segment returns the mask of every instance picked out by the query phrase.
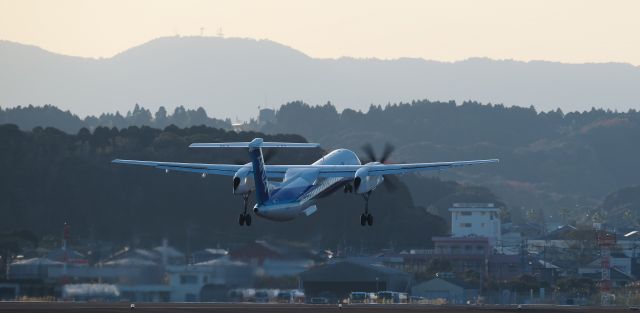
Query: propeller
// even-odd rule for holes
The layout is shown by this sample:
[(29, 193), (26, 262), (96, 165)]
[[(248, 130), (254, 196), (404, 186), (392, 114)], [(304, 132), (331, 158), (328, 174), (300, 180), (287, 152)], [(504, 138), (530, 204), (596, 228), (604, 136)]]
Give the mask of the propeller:
[[(384, 150), (383, 148), (382, 156), (378, 159), (375, 152), (373, 146), (369, 143), (367, 143), (362, 146), (362, 149), (365, 153), (367, 158), (361, 158), (365, 161), (364, 163), (374, 162), (378, 162), (386, 165), (389, 158), (395, 149), (393, 145), (389, 143), (385, 143)], [(392, 175), (383, 175), (384, 179), (383, 183), (386, 189), (392, 192), (397, 190), (397, 178)]]

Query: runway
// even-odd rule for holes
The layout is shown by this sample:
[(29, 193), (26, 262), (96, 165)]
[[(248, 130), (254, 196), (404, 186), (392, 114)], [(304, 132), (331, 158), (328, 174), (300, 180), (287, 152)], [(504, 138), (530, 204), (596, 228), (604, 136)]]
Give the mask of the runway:
[(469, 312), (488, 313), (525, 312), (529, 313), (540, 312), (558, 313), (605, 312), (632, 312), (629, 307), (589, 307), (567, 306), (546, 306), (542, 305), (524, 306), (520, 309), (515, 306), (446, 306), (412, 305), (403, 304), (399, 305), (345, 305), (341, 308), (336, 305), (303, 305), (236, 303), (136, 303), (135, 309), (131, 309), (129, 303), (90, 303), (68, 302), (0, 302), (0, 312), (35, 312), (90, 312), (94, 313), (111, 312), (156, 312), (165, 313), (198, 312), (234, 313), (247, 312), (291, 313), (295, 312), (312, 313), (337, 312), (343, 311), (354, 312), (381, 312), (388, 313), (419, 312), (440, 313)]

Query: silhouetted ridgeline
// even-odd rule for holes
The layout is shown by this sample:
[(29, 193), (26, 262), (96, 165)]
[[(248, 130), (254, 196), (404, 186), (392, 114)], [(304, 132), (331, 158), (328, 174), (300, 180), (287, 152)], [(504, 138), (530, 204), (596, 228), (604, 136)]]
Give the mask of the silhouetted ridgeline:
[(108, 58), (95, 59), (60, 55), (36, 47), (0, 40), (0, 81), (5, 82), (0, 88), (0, 106), (52, 103), (81, 115), (95, 115), (116, 110), (123, 112), (135, 101), (155, 110), (162, 105), (186, 104), (203, 107), (217, 116), (246, 118), (253, 115), (257, 105), (264, 103), (266, 96), (271, 104), (284, 103), (293, 99), (301, 99), (315, 104), (333, 101), (339, 109), (350, 108), (365, 110), (371, 104), (427, 98), (448, 101), (473, 100), (523, 106), (533, 105), (546, 111), (561, 107), (570, 110), (587, 110), (593, 106), (623, 109), (637, 107), (640, 96), (640, 67), (621, 63), (564, 64), (560, 62), (499, 60), (475, 58), (454, 62), (442, 62), (413, 58), (404, 58), (387, 60), (350, 58), (328, 59), (312, 58), (297, 50), (272, 41), (241, 38), (194, 36), (174, 36), (155, 39)]
[(231, 129), (231, 120), (222, 120), (208, 117), (204, 109), (200, 107), (195, 110), (186, 109), (182, 106), (176, 107), (173, 114), (169, 114), (164, 107), (160, 107), (156, 113), (152, 114), (150, 110), (143, 108), (136, 104), (133, 110), (123, 115), (119, 113), (104, 113), (97, 117), (89, 116), (83, 119), (69, 111), (63, 111), (52, 105), (17, 107), (4, 109), (0, 108), (0, 125), (9, 123), (18, 125), (23, 130), (30, 130), (36, 127), (53, 127), (69, 133), (76, 133), (82, 128), (94, 129), (98, 126), (124, 128), (131, 126), (148, 126), (158, 128), (162, 128), (172, 125), (183, 127), (202, 125), (218, 128)]
[[(75, 238), (140, 243), (156, 243), (165, 235), (177, 246), (184, 247), (189, 233), (192, 248), (219, 243), (250, 241), (259, 238), (278, 238), (309, 241), (325, 247), (335, 247), (338, 243), (350, 245), (410, 247), (423, 246), (431, 236), (444, 234), (448, 228), (441, 219), (414, 205), (407, 187), (401, 183), (393, 194), (382, 188), (373, 194), (370, 210), (376, 215), (375, 229), (360, 227), (358, 218), (363, 209), (362, 197), (340, 192), (319, 202), (319, 212), (308, 218), (301, 218), (284, 224), (256, 219), (251, 227), (237, 226), (237, 217), (241, 210), (241, 199), (232, 195), (232, 178), (212, 175), (202, 178), (197, 174), (166, 172), (154, 169), (111, 164), (113, 158), (146, 159), (166, 161), (229, 163), (237, 159), (247, 160), (246, 152), (241, 149), (216, 150), (204, 149), (188, 149), (188, 143), (196, 142), (245, 141), (261, 135), (265, 140), (303, 142), (305, 138), (295, 135), (267, 135), (249, 132), (238, 133), (202, 126), (181, 129), (173, 126), (160, 130), (147, 127), (130, 127), (122, 129), (99, 127), (92, 132), (84, 128), (76, 134), (68, 134), (53, 128), (36, 128), (32, 131), (21, 131), (14, 125), (1, 125), (0, 130), (0, 173), (0, 215), (0, 229), (26, 229), (39, 234), (59, 234), (64, 221), (72, 223)], [(437, 187), (421, 191), (424, 205), (443, 211), (457, 200), (484, 201), (497, 201), (490, 192), (439, 180), (415, 177), (418, 183)], [(271, 162), (300, 164), (312, 162), (323, 154), (319, 149), (294, 149), (279, 152)]]

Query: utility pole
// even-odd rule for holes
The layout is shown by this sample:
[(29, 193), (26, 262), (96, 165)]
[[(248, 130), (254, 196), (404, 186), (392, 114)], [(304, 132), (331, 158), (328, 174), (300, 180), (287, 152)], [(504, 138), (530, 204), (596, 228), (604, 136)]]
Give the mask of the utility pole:
[(603, 229), (602, 229), (600, 225), (594, 225), (596, 229), (596, 240), (601, 252), (601, 270), (602, 272), (600, 285), (601, 297), (601, 301), (602, 305), (609, 305), (612, 298), (611, 289), (610, 270), (611, 266), (610, 261), (611, 249), (616, 243), (616, 238), (614, 233), (610, 233)]
[(63, 242), (62, 246), (63, 252), (63, 275), (62, 279), (63, 283), (64, 284), (68, 283), (68, 250), (68, 241), (70, 237), (70, 225), (66, 222), (65, 221), (63, 228)]

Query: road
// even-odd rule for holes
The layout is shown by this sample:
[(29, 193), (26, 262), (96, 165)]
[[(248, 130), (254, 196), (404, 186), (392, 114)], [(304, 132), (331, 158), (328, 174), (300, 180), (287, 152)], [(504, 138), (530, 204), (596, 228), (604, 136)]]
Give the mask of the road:
[(292, 313), (296, 312), (311, 313), (317, 313), (346, 311), (356, 313), (374, 312), (395, 313), (413, 312), (444, 313), (464, 312), (493, 313), (520, 312), (533, 313), (537, 312), (562, 313), (631, 312), (630, 308), (624, 307), (587, 307), (565, 306), (523, 306), (520, 310), (515, 306), (439, 306), (417, 305), (346, 305), (341, 308), (336, 305), (297, 305), (275, 304), (227, 303), (137, 303), (135, 309), (131, 309), (129, 303), (84, 303), (62, 302), (0, 302), (0, 312), (14, 312), (31, 313), (46, 312), (50, 313), (59, 312), (90, 312), (94, 313), (111, 312), (149, 312), (170, 313), (193, 312), (237, 313), (244, 312)]

